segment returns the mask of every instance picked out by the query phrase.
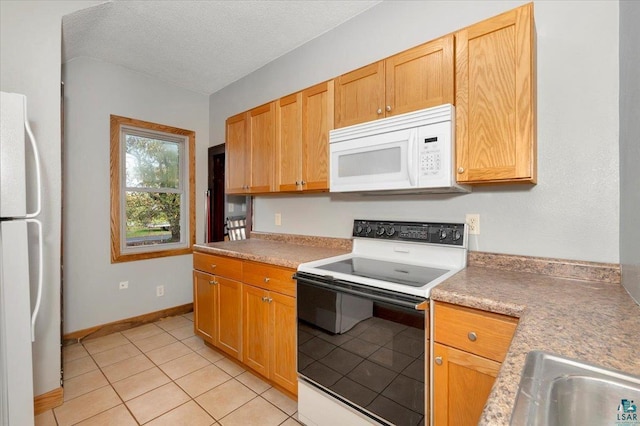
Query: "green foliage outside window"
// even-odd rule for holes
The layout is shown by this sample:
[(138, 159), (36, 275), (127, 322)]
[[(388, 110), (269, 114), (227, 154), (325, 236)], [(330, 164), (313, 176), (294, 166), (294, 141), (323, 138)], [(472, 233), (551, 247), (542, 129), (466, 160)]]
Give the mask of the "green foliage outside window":
[(130, 134), (126, 134), (126, 163), (125, 170), (126, 194), (127, 246), (181, 242), (181, 218), (182, 186), (180, 180), (180, 157), (181, 153), (180, 144), (176, 142)]

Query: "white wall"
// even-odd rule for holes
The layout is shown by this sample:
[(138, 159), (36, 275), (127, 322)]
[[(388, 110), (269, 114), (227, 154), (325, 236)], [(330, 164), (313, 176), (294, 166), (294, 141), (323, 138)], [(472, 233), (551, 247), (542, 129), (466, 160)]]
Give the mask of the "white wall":
[[(110, 128), (109, 115), (113, 114), (196, 131), (196, 242), (203, 242), (203, 194), (206, 187), (208, 132), (208, 96), (189, 91), (115, 65), (86, 58), (79, 58), (64, 64), (63, 71), (65, 86), (64, 208), (65, 310), (65, 333), (192, 302), (192, 256), (188, 255), (110, 264), (110, 173), (109, 164)], [(165, 285), (165, 296), (156, 298), (156, 285)], [(119, 290), (118, 283), (125, 280), (130, 282), (128, 290)]]
[(640, 167), (640, 119), (640, 52), (638, 42), (640, 38), (640, 3), (636, 1), (621, 1), (620, 6), (620, 189), (620, 201), (621, 205), (620, 220), (620, 261), (622, 268), (622, 282), (634, 299), (640, 304)]
[[(459, 196), (433, 195), (381, 197), (339, 196), (332, 195), (256, 197), (254, 229), (262, 231), (349, 237), (353, 218), (424, 220), (438, 219), (463, 220), (465, 213), (480, 213), (482, 234), (470, 247), (475, 250), (617, 263), (619, 259), (618, 50), (618, 1), (536, 1), (534, 6), (537, 31), (538, 137), (539, 178), (537, 186), (497, 186), (475, 189), (471, 194)], [(210, 97), (210, 131), (213, 144), (224, 139), (224, 120), (229, 116), (361, 66), (523, 4), (519, 1), (438, 1), (428, 2), (394, 1), (382, 3), (216, 93)], [(274, 226), (274, 215), (282, 213), (282, 226)]]
[(99, 3), (95, 1), (2, 1), (0, 3), (0, 90), (7, 92), (23, 93), (27, 96), (29, 121), (39, 145), (42, 163), (44, 184), (42, 221), (44, 225), (44, 275), (42, 304), (36, 330), (36, 341), (33, 346), (34, 354), (34, 395), (40, 395), (60, 387), (60, 289), (61, 159), (60, 117), (61, 19), (63, 15)]

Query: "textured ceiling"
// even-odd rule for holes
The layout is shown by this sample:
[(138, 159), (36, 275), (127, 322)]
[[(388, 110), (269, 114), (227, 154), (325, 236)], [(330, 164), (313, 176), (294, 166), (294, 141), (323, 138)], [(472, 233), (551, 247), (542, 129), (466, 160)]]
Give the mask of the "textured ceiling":
[(332, 29), (378, 3), (380, 0), (332, 1), (265, 0), (239, 1), (136, 1), (116, 0), (78, 11), (63, 18), (63, 62), (80, 57), (89, 57), (116, 64), (201, 93), (211, 94), (314, 38)]

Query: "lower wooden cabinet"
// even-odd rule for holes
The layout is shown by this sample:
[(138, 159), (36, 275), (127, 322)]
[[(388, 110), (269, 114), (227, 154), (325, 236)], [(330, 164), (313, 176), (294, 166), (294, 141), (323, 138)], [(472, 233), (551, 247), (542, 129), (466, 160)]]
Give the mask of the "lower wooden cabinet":
[(242, 336), (241, 332), (242, 316), (242, 283), (237, 281), (221, 277), (217, 277), (217, 302), (215, 308), (217, 314), (214, 321), (216, 325), (216, 346), (231, 355), (237, 359), (242, 359)]
[(296, 324), (296, 299), (293, 297), (271, 292), (270, 295), (270, 320), (269, 318), (271, 332), (270, 357), (270, 373), (269, 377), (276, 383), (292, 393), (297, 395), (297, 369)]
[[(194, 331), (206, 341), (244, 363), (248, 367), (293, 395), (297, 395), (296, 300), (295, 282), (292, 269), (254, 262), (198, 253), (194, 253)], [(213, 271), (225, 271), (225, 275), (232, 276), (243, 281), (215, 275)]]
[(434, 349), (432, 368), (434, 392), (433, 399), (433, 416), (435, 426), (456, 426), (477, 425), (511, 341), (517, 325), (517, 319), (507, 316), (440, 302), (436, 302), (434, 313)]
[(290, 392), (297, 395), (296, 352), (296, 305), (295, 298), (249, 285), (245, 285), (243, 291), (243, 339), (244, 353), (243, 360), (245, 364)]
[(435, 425), (452, 425), (461, 426), (477, 424), (496, 377), (500, 368), (500, 363), (466, 352), (437, 343), (434, 343), (434, 415)]
[(242, 359), (241, 342), (242, 283), (237, 281), (194, 270), (194, 324), (195, 332), (205, 340), (237, 359)]
[(196, 270), (193, 271), (194, 293), (194, 327), (195, 333), (211, 344), (215, 342), (214, 309), (216, 297), (214, 284), (215, 280), (215, 276)]

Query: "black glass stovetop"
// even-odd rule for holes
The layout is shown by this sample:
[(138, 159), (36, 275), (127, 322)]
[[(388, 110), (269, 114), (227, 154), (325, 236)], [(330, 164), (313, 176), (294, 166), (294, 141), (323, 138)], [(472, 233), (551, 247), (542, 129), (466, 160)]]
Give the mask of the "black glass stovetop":
[(400, 263), (376, 260), (368, 258), (356, 257), (351, 258), (315, 267), (318, 269), (379, 280), (402, 284), (414, 287), (422, 287), (430, 282), (447, 273), (449, 270), (423, 266), (411, 265)]

